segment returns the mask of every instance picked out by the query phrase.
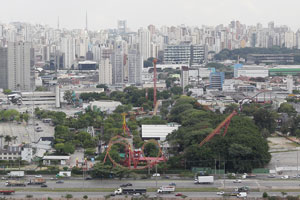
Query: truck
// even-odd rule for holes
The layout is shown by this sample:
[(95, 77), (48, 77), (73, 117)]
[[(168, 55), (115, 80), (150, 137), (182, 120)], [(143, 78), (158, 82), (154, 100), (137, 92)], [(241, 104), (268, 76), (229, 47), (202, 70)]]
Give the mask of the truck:
[(16, 192), (13, 190), (0, 190), (0, 194), (6, 195), (10, 195)]
[(25, 187), (26, 186), (24, 182), (25, 181), (20, 181), (12, 180), (10, 181), (6, 181), (5, 184), (7, 187)]
[(71, 171), (60, 171), (58, 175), (56, 176), (63, 177), (71, 177)]
[(141, 194), (146, 194), (147, 190), (145, 189), (128, 188), (127, 188), (120, 188), (114, 191), (115, 196), (116, 195), (129, 194), (138, 194), (143, 195)]
[(175, 188), (177, 187), (173, 186), (161, 186), (157, 191), (157, 193), (168, 193), (175, 192)]
[(250, 192), (250, 188), (246, 186), (244, 186), (242, 187), (236, 188), (235, 191), (238, 192), (244, 192), (249, 193)]
[(28, 183), (27, 185), (41, 185), (46, 183), (45, 179), (41, 178), (37, 178), (35, 179), (31, 179)]
[(8, 176), (11, 177), (24, 177), (24, 171), (10, 171), (12, 172), (8, 173)]
[(198, 176), (195, 180), (195, 182), (193, 183), (198, 184), (213, 184), (214, 182), (214, 177), (212, 176)]

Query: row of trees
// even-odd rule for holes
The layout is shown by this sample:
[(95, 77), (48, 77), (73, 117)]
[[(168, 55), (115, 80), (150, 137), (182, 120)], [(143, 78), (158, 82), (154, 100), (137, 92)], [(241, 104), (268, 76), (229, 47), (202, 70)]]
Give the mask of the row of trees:
[(233, 172), (249, 172), (252, 168), (262, 167), (269, 162), (271, 157), (268, 151), (268, 146), (267, 141), (263, 137), (260, 130), (250, 118), (245, 116), (233, 117), (226, 136), (217, 135), (210, 141), (200, 148), (199, 144), (221, 121), (225, 119), (226, 115), (219, 114), (208, 111), (198, 104), (195, 99), (188, 97), (182, 97), (177, 100), (175, 105), (172, 109), (168, 119), (179, 123), (182, 125), (179, 129), (168, 136), (167, 139), (173, 148), (170, 153), (172, 155), (167, 163), (170, 168), (189, 168), (198, 166), (201, 167), (215, 167), (217, 161), (219, 162), (217, 166), (223, 169), (224, 161), (226, 162), (226, 169)]
[(7, 110), (1, 110), (0, 113), (0, 123), (1, 121), (3, 122), (12, 121), (16, 120), (14, 121), (22, 122), (24, 120), (26, 122), (28, 122), (29, 118), (29, 114), (25, 113), (20, 113), (17, 111), (13, 109), (9, 109)]

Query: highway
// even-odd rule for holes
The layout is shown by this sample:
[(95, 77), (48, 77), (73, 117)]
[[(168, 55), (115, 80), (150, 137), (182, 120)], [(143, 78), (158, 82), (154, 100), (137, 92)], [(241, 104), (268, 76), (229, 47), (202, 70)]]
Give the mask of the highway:
[[(81, 198), (85, 195), (86, 195), (90, 198), (94, 198), (105, 197), (105, 196), (111, 194), (107, 192), (54, 192), (29, 192), (19, 191), (9, 197), (19, 198), (20, 199), (24, 199), (28, 194), (33, 195), (34, 198), (42, 198), (44, 199), (49, 197), (54, 198), (59, 198), (66, 195), (67, 194), (72, 194), (74, 198), (75, 197), (78, 198), (82, 197)], [(218, 195), (214, 192), (182, 192), (182, 194), (188, 197), (213, 197), (217, 198), (217, 197), (221, 198), (222, 196)], [(148, 197), (158, 197), (156, 196), (163, 197), (170, 197), (174, 198), (176, 193), (157, 195), (157, 194), (153, 192), (149, 192), (146, 194), (150, 196)], [(247, 197), (262, 197), (262, 192), (250, 192)], [(269, 192), (268, 195), (271, 196), (281, 196), (283, 195), (279, 192)], [(300, 192), (288, 192), (287, 195), (290, 195), (295, 196), (300, 195)], [(120, 197), (124, 197), (124, 195), (120, 195), (122, 196), (117, 196)], [(181, 197), (177, 197), (178, 199), (182, 199)], [(1, 194), (0, 197), (2, 196)]]
[[(157, 179), (157, 182), (153, 179), (141, 180), (118, 180), (113, 180), (64, 180), (64, 183), (60, 184), (56, 184), (56, 180), (47, 180), (48, 189), (63, 188), (102, 188), (111, 189), (118, 188), (122, 184), (129, 182), (133, 184), (133, 187), (144, 188), (155, 188), (172, 183), (175, 183), (177, 188), (188, 189), (186, 188), (195, 189), (202, 188), (204, 192), (205, 188), (217, 188), (220, 190), (229, 190), (233, 188), (244, 186), (248, 186), (252, 189), (260, 189), (260, 191), (286, 189), (286, 190), (293, 189), (293, 190), (300, 189), (300, 180), (284, 180), (270, 179), (266, 180), (250, 179), (242, 180), (242, 183), (233, 183), (233, 180), (226, 180), (224, 185), (224, 180), (217, 180), (212, 184), (194, 184), (194, 180), (175, 180)], [(0, 183), (0, 188), (5, 188), (5, 181), (1, 180)], [(41, 186), (26, 186), (26, 188), (38, 188)]]

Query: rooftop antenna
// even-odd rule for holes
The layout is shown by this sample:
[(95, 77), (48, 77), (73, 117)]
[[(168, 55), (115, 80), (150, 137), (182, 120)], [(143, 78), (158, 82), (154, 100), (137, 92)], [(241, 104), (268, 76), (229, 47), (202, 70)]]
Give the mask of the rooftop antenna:
[(88, 30), (88, 21), (87, 10), (86, 13), (86, 27), (85, 28), (87, 32)]

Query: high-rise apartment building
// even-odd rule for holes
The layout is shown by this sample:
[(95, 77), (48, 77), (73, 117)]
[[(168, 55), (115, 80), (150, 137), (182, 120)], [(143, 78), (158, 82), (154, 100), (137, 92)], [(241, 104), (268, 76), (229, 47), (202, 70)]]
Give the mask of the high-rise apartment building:
[(9, 42), (7, 48), (1, 48), (0, 51), (0, 88), (7, 89), (16, 90), (27, 91), (32, 89), (31, 69), (30, 60), (30, 43), (22, 42)]
[(141, 28), (138, 30), (139, 42), (139, 51), (142, 56), (144, 60), (147, 60), (150, 56), (151, 58), (151, 46), (150, 33), (147, 29)]
[(7, 89), (8, 87), (8, 71), (7, 58), (8, 60), (7, 52), (7, 48), (0, 48), (0, 88)]
[(118, 49), (111, 54), (112, 73), (112, 84), (115, 85), (120, 85), (124, 83), (124, 62), (125, 64), (124, 58), (124, 54), (122, 50)]
[(128, 83), (132, 84), (136, 84), (138, 85), (142, 83), (142, 73), (143, 63), (143, 59), (139, 52), (136, 50), (130, 50), (128, 54)]
[(110, 59), (106, 58), (106, 59), (101, 60), (101, 64), (99, 66), (99, 84), (103, 84), (110, 85), (112, 84), (112, 66), (110, 62)]
[(185, 87), (189, 84), (189, 68), (186, 66), (182, 66), (181, 73), (181, 86), (184, 92)]
[(117, 23), (118, 27), (118, 32), (121, 33), (126, 33), (127, 31), (127, 21), (125, 20), (118, 20), (118, 25)]
[(71, 69), (72, 65), (74, 64), (75, 58), (75, 52), (76, 46), (75, 39), (69, 36), (67, 37), (63, 37), (61, 40), (61, 52), (65, 53), (64, 54), (64, 68), (67, 69)]

